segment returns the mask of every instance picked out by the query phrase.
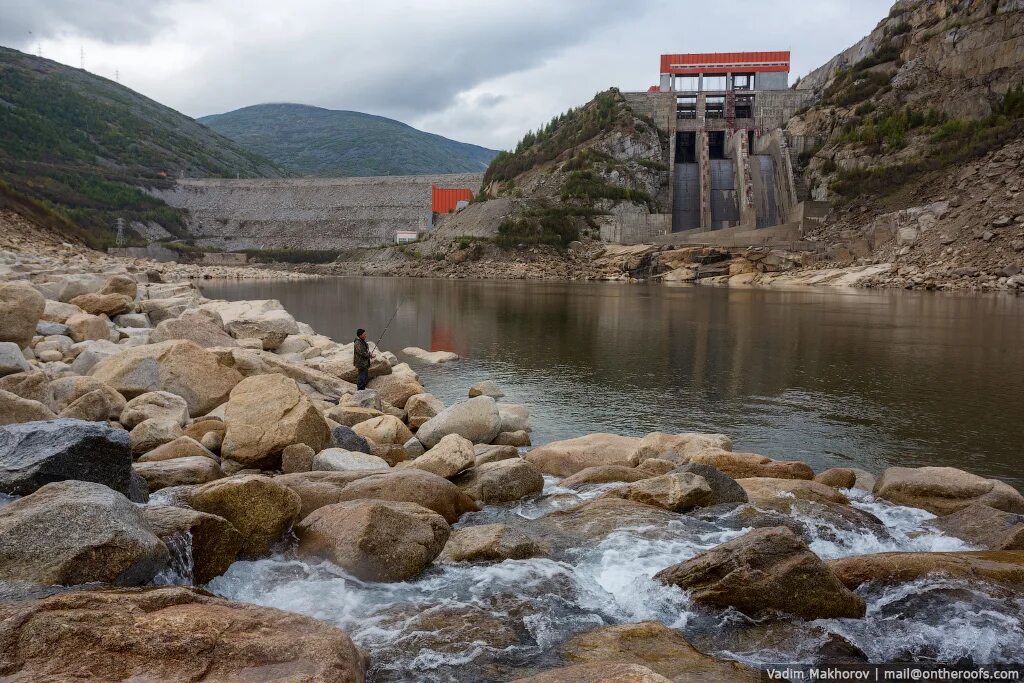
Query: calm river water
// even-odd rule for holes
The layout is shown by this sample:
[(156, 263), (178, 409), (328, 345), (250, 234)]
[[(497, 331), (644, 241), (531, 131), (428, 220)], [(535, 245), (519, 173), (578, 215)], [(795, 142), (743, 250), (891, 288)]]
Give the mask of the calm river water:
[(375, 340), (399, 304), (399, 311), (381, 346), (396, 353), (406, 346), (455, 351), (465, 358), (459, 363), (432, 367), (410, 361), (430, 390), (449, 404), (465, 396), (470, 383), (494, 378), (512, 401), (531, 405), (534, 445), (602, 430), (636, 436), (652, 431), (713, 431), (731, 435), (736, 449), (806, 461), (818, 470), (833, 466), (859, 466), (877, 473), (889, 465), (950, 465), (1024, 486), (1024, 299), (994, 296), (959, 296), (928, 293), (704, 288), (637, 285), (466, 281), (378, 278), (342, 278), (311, 281), (204, 282), (201, 287), (208, 298), (277, 299), (298, 319), (341, 342), (349, 342), (360, 325)]

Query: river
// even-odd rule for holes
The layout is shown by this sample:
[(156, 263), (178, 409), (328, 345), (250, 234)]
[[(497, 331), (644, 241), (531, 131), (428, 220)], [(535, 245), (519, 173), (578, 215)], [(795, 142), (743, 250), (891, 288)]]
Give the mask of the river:
[(495, 379), (511, 401), (530, 404), (534, 445), (599, 431), (639, 436), (652, 431), (711, 431), (731, 435), (736, 449), (807, 462), (817, 471), (834, 466), (858, 466), (878, 474), (888, 466), (949, 465), (1024, 486), (1021, 447), (1024, 429), (1024, 299), (997, 295), (972, 296), (896, 291), (738, 289), (602, 283), (559, 283), (369, 278), (338, 278), (306, 281), (207, 281), (201, 287), (208, 298), (277, 299), (298, 319), (338, 341), (350, 341), (357, 327), (365, 327), (375, 340), (398, 308), (381, 346), (396, 352), (407, 346), (458, 352), (464, 359), (457, 364), (432, 366), (411, 361), (428, 388), (449, 404), (464, 397), (469, 385), (481, 379)]

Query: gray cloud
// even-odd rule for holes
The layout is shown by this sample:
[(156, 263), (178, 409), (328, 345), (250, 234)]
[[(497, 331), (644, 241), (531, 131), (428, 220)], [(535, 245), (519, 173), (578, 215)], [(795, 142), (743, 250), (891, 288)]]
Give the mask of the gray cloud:
[(142, 42), (154, 36), (161, 28), (157, 11), (159, 3), (127, 0), (0, 0), (0, 43), (33, 49), (32, 41), (72, 36), (87, 38), (113, 43)]

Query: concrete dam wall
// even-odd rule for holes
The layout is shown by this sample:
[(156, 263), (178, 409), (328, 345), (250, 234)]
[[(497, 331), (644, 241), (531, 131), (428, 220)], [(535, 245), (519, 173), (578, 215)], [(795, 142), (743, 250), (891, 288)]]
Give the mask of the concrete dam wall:
[(172, 207), (187, 209), (189, 230), (197, 245), (228, 250), (253, 249), (340, 249), (394, 244), (397, 230), (427, 230), (431, 224), (431, 184), (452, 188), (469, 188), (477, 192), (482, 182), (482, 174), (440, 174), (436, 175), (335, 178), (247, 179), (181, 179), (173, 189), (154, 192)]

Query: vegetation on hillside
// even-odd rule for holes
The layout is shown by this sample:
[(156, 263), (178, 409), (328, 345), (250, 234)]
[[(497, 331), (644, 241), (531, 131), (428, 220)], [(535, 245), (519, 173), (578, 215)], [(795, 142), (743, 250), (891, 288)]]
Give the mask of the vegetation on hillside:
[(181, 214), (146, 192), (147, 188), (168, 187), (175, 176), (254, 177), (281, 175), (282, 171), (268, 161), (209, 131), (189, 118), (102, 77), (13, 50), (0, 47), (0, 176), (14, 193), (33, 199), (49, 211), (83, 228), (83, 236), (92, 247), (104, 247), (113, 242), (117, 217), (130, 222), (157, 222), (173, 234), (184, 236)]
[(482, 172), (497, 152), (492, 150), (418, 130), (396, 120), (358, 112), (332, 110), (297, 104), (280, 103), (255, 105), (226, 113), (200, 118), (199, 122), (250, 150), (265, 156), (295, 174), (326, 177), (435, 174), (442, 173)]

